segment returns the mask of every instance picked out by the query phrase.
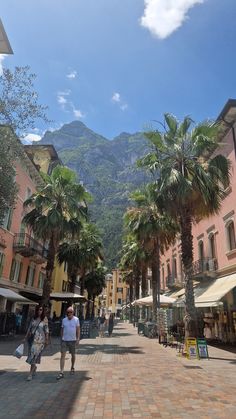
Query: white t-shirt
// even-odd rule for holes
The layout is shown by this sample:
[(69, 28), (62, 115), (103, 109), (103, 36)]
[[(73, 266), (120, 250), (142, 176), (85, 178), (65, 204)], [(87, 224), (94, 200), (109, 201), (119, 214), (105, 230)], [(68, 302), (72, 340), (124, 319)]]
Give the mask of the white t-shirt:
[(81, 325), (80, 324), (79, 319), (75, 316), (73, 316), (70, 321), (68, 318), (69, 317), (65, 317), (62, 322), (63, 333), (62, 338), (63, 341), (76, 341), (76, 328)]

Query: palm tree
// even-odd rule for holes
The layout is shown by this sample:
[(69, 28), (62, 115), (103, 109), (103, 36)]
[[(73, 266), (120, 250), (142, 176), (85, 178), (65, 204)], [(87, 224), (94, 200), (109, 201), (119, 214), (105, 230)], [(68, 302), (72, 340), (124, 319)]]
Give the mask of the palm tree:
[(25, 201), (24, 206), (31, 209), (24, 217), (23, 222), (31, 228), (35, 236), (48, 244), (48, 249), (46, 269), (46, 277), (43, 287), (42, 304), (48, 305), (51, 291), (52, 274), (54, 267), (54, 262), (60, 241), (66, 236), (71, 237), (80, 232), (83, 222), (87, 216), (87, 208), (86, 201), (90, 196), (85, 190), (83, 186), (76, 181), (76, 174), (66, 167), (56, 166), (50, 176), (41, 174), (45, 182), (45, 186)]
[(102, 243), (97, 228), (94, 224), (90, 223), (84, 223), (80, 231), (78, 238), (69, 242), (65, 242), (61, 243), (58, 249), (57, 256), (58, 260), (60, 264), (66, 262), (68, 267), (68, 274), (70, 281), (70, 291), (74, 292), (76, 281), (77, 276), (80, 275), (81, 294), (83, 295), (85, 286), (84, 287), (85, 276), (88, 272), (92, 270), (97, 266), (98, 260), (103, 260), (102, 249)]
[(157, 195), (163, 197), (163, 208), (176, 219), (180, 227), (183, 266), (185, 279), (185, 294), (186, 298), (185, 309), (185, 328), (186, 336), (196, 336), (197, 332), (196, 314), (192, 278), (193, 250), (192, 223), (201, 218), (217, 213), (225, 196), (225, 190), (228, 186), (230, 181), (230, 161), (222, 155), (215, 152), (216, 148), (219, 144), (218, 133), (218, 125), (207, 122), (199, 124), (191, 129), (193, 121), (188, 117), (184, 118), (183, 122), (179, 122), (175, 117), (169, 114), (164, 114), (165, 121), (162, 132), (157, 130), (146, 133), (152, 148), (151, 152), (140, 161), (140, 165), (145, 166), (156, 176), (155, 186)]
[(156, 323), (157, 319), (157, 308), (160, 308), (160, 256), (164, 251), (165, 247), (173, 241), (177, 232), (177, 227), (172, 218), (172, 217), (161, 214), (156, 203), (153, 198), (153, 193), (152, 188), (148, 187), (143, 191), (136, 191), (132, 196), (132, 198), (135, 202), (137, 206), (128, 209), (125, 215), (125, 221), (128, 228), (136, 237), (141, 246), (145, 249), (146, 254), (149, 255), (150, 264), (152, 272), (153, 307), (153, 318)]
[(99, 295), (100, 295), (102, 291), (106, 284), (105, 279), (106, 269), (102, 266), (100, 262), (99, 262), (95, 268), (85, 276), (85, 287), (88, 293), (88, 305), (87, 310), (86, 317), (90, 317), (90, 306), (89, 302), (92, 300), (93, 301), (92, 310), (92, 317), (94, 317), (94, 306), (95, 298)]

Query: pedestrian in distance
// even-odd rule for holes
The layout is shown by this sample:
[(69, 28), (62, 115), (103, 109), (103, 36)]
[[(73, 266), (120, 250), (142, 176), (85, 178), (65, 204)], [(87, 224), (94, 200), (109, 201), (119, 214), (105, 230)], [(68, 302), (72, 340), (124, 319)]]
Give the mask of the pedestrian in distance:
[(31, 381), (36, 372), (37, 368), (36, 364), (40, 364), (41, 360), (41, 355), (45, 347), (48, 343), (49, 332), (48, 325), (48, 320), (45, 314), (44, 308), (40, 305), (38, 305), (35, 310), (35, 314), (33, 318), (30, 323), (29, 327), (24, 340), (28, 342), (28, 356), (26, 360), (27, 363), (30, 364), (30, 372), (27, 381)]
[(22, 314), (19, 310), (16, 314), (15, 318), (16, 332), (17, 336), (21, 331), (22, 319)]
[(106, 322), (106, 317), (104, 311), (103, 311), (101, 315), (100, 315), (98, 319), (99, 325), (99, 335), (102, 339), (104, 336), (104, 335), (106, 324), (107, 320)]
[(108, 334), (110, 338), (112, 335), (113, 330), (114, 326), (114, 315), (115, 314), (111, 313), (108, 320)]
[(66, 317), (62, 320), (61, 335), (61, 351), (60, 368), (60, 372), (57, 377), (58, 380), (64, 378), (64, 374), (65, 358), (67, 350), (71, 355), (71, 368), (70, 373), (73, 375), (75, 371), (74, 364), (75, 366), (76, 352), (76, 348), (79, 343), (80, 335), (80, 323), (78, 317), (74, 316), (74, 312), (73, 307), (68, 307), (66, 313)]

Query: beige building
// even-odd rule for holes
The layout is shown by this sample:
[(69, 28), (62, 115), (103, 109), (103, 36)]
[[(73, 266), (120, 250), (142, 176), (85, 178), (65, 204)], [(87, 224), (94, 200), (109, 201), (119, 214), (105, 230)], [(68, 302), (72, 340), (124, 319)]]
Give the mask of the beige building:
[(113, 313), (117, 314), (119, 315), (121, 311), (122, 305), (126, 303), (127, 302), (128, 292), (128, 285), (124, 282), (123, 281), (121, 273), (118, 269), (114, 269), (111, 274), (113, 275), (109, 274), (106, 276), (106, 309), (107, 309)]

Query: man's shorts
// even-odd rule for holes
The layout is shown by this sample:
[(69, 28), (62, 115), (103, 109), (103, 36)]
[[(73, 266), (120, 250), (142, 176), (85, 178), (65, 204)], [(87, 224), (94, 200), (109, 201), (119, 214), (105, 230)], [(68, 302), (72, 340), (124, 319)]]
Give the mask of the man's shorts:
[(62, 341), (61, 344), (61, 351), (62, 353), (66, 353), (68, 350), (71, 355), (75, 354), (76, 348), (76, 341)]

